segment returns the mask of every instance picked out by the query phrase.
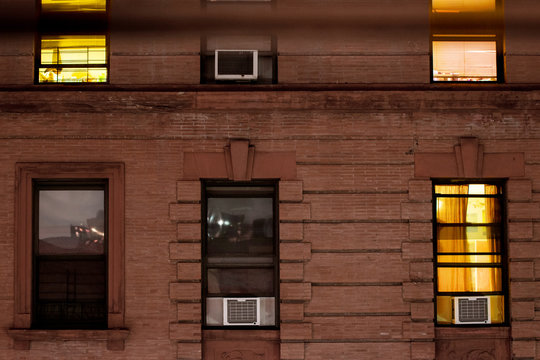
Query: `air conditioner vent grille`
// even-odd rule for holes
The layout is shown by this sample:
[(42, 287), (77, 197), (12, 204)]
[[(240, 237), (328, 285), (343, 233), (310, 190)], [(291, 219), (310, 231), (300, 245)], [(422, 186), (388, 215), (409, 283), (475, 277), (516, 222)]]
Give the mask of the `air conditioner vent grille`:
[(458, 298), (458, 310), (459, 318), (460, 322), (465, 323), (472, 323), (487, 322), (489, 319), (489, 303), (487, 298), (483, 297), (483, 298)]
[(253, 51), (229, 51), (227, 52), (221, 52), (219, 56), (220, 58), (218, 64), (218, 73), (222, 75), (253, 75), (253, 58), (254, 54)]
[(227, 314), (226, 312), (227, 319), (226, 323), (233, 324), (258, 324), (258, 299), (247, 299), (243, 300), (235, 299), (226, 299), (227, 305)]

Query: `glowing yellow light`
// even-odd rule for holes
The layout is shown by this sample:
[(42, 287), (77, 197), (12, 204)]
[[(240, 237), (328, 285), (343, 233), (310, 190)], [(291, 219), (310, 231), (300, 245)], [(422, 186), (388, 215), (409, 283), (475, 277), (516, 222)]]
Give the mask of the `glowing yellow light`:
[(101, 12), (106, 11), (106, 0), (41, 0), (42, 11), (47, 12)]
[(475, 1), (467, 0), (432, 0), (432, 8), (433, 12), (455, 13), (462, 12), (488, 12), (495, 11), (496, 5), (495, 0), (473, 0)]

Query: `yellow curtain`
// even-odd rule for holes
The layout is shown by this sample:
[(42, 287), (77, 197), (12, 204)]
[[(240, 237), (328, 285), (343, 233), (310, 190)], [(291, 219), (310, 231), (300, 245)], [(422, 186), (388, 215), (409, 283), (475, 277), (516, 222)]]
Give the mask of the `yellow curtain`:
[[(451, 241), (438, 241), (438, 252), (464, 252), (466, 248), (466, 234), (465, 227), (456, 225), (466, 222), (466, 215), (468, 198), (463, 198), (454, 198), (438, 199), (436, 213), (438, 226), (437, 227), (437, 239), (448, 239)], [(439, 267), (438, 275), (438, 285), (439, 291), (448, 287), (453, 289), (458, 284), (466, 281), (467, 276), (465, 273), (453, 272), (445, 273), (441, 272)], [(451, 301), (438, 301), (437, 309), (439, 322), (451, 322), (452, 306)], [(440, 194), (468, 194), (468, 185), (453, 185), (449, 186), (436, 186), (436, 192)]]

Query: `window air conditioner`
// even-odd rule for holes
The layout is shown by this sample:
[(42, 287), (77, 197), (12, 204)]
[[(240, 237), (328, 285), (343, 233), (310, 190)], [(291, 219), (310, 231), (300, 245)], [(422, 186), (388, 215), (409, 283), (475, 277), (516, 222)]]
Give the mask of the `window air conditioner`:
[(223, 298), (223, 325), (260, 325), (260, 298)]
[(480, 297), (453, 297), (453, 320), (454, 324), (491, 324), (490, 298), (486, 296)]
[(215, 50), (215, 80), (256, 80), (258, 75), (258, 50)]

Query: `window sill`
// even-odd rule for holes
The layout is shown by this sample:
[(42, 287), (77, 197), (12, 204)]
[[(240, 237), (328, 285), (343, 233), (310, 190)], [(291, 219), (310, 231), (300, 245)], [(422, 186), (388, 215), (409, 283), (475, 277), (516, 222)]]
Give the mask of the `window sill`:
[(9, 336), (14, 339), (14, 349), (19, 350), (30, 350), (31, 341), (80, 341), (84, 340), (97, 341), (107, 341), (107, 350), (113, 350), (120, 351), (124, 350), (124, 341), (129, 336), (130, 330), (125, 328), (96, 330), (59, 330), (37, 329), (13, 329), (8, 329)]

